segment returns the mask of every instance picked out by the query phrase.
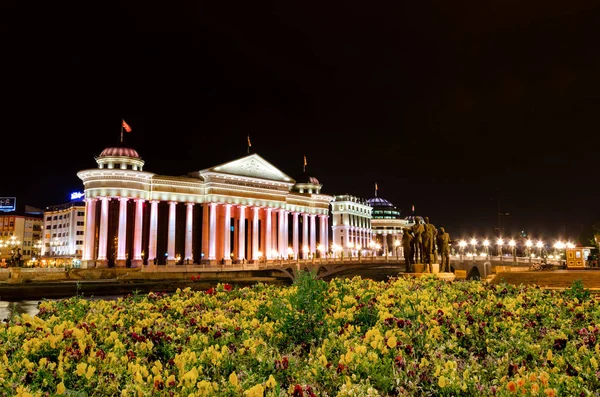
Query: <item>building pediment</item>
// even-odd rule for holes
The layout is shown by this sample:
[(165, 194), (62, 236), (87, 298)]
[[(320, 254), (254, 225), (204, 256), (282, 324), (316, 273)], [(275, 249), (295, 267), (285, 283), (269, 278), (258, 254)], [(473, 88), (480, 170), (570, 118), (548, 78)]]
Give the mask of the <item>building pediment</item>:
[(255, 178), (271, 181), (287, 183), (296, 183), (293, 179), (284, 173), (257, 154), (252, 154), (242, 158), (199, 171), (198, 175), (206, 180), (210, 176), (216, 176), (222, 174), (229, 176), (233, 176)]

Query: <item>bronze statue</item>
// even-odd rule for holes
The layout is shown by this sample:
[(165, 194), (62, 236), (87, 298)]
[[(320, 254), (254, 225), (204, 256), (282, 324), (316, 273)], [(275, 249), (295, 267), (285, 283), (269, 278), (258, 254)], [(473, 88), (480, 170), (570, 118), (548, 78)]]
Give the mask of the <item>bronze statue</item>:
[(450, 272), (450, 256), (449, 258), (450, 250), (449, 246), (450, 244), (450, 239), (449, 234), (445, 231), (444, 227), (440, 227), (439, 232), (437, 235), (437, 242), (438, 248), (440, 255), (441, 260), (440, 267), (440, 272), (446, 272), (446, 267), (448, 272)]
[(422, 237), (423, 241), (424, 257), (426, 263), (429, 271), (432, 272), (431, 266), (435, 242), (436, 237), (438, 232), (435, 226), (431, 224), (428, 217), (424, 217), (425, 224), (424, 227), (424, 232)]
[(414, 236), (413, 243), (413, 247), (414, 247), (413, 251), (414, 259), (413, 258), (414, 263), (424, 263), (423, 250), (423, 238), (422, 236), (425, 230), (423, 224), (420, 223), (418, 219), (414, 219), (416, 223), (412, 226), (411, 230)]
[(414, 237), (412, 234), (410, 229), (404, 229), (402, 237), (402, 243), (405, 265), (406, 272), (411, 272), (414, 270), (412, 264), (413, 266), (413, 241)]

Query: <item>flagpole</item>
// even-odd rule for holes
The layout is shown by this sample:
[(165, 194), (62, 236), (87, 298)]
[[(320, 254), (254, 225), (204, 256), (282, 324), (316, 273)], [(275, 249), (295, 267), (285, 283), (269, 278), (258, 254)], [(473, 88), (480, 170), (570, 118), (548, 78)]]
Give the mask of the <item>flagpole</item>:
[(121, 125), (120, 138), (120, 142), (123, 143), (123, 117), (122, 119)]

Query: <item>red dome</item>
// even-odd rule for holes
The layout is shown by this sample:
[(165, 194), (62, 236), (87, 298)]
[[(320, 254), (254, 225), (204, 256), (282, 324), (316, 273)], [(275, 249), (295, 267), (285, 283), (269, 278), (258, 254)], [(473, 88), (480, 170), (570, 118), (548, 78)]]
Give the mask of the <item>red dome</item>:
[(122, 157), (141, 158), (135, 149), (130, 148), (120, 147), (110, 147), (105, 149), (104, 149), (100, 155), (100, 157), (115, 157), (117, 156)]

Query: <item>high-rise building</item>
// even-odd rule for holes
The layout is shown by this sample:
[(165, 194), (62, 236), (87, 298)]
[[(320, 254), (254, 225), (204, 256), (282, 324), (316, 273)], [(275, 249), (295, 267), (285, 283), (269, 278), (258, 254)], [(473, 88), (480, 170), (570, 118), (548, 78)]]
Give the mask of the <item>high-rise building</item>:
[(0, 214), (0, 261), (3, 266), (7, 266), (11, 259), (20, 255), (20, 265), (25, 265), (33, 258), (40, 254), (40, 246), (41, 230), (43, 221), (41, 215), (24, 213), (23, 214), (13, 213)]
[(43, 256), (46, 261), (56, 261), (55, 265), (60, 264), (68, 264), (77, 265), (82, 256), (85, 237), (85, 202), (81, 199), (75, 199), (65, 204), (50, 206), (44, 211), (43, 238)]

